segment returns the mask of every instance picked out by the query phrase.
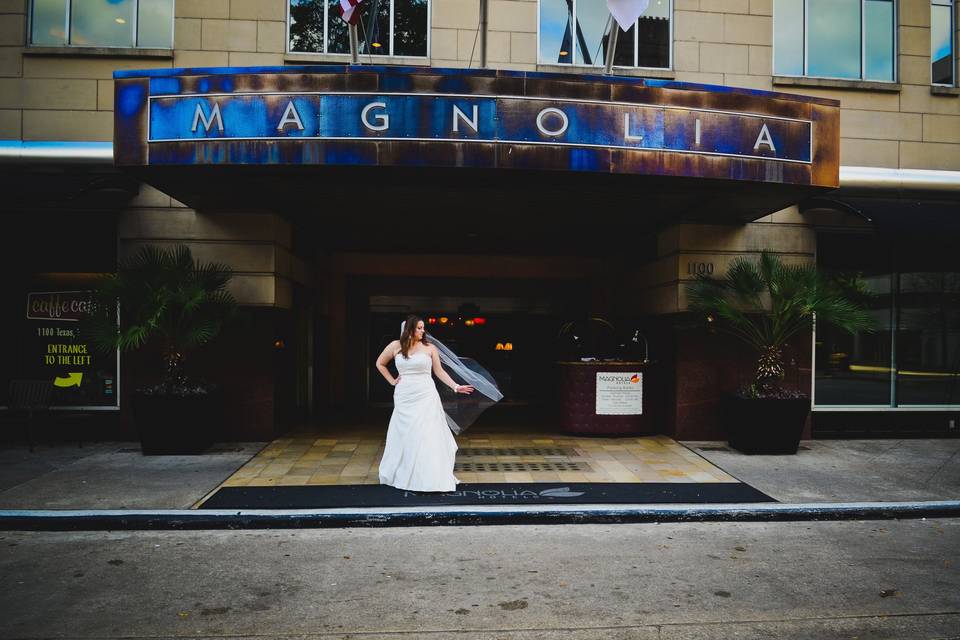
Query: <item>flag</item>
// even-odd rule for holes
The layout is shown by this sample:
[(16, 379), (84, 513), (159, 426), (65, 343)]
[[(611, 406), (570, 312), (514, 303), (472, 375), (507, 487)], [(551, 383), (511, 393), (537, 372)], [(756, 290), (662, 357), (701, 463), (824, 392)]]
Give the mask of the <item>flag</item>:
[(346, 22), (352, 25), (357, 23), (359, 16), (359, 5), (365, 0), (339, 0), (341, 18)]
[[(608, 8), (611, 14), (620, 26), (623, 31), (627, 31), (634, 25), (637, 20), (646, 10), (649, 4), (649, 0), (607, 0)], [(341, 0), (342, 3), (347, 0)]]

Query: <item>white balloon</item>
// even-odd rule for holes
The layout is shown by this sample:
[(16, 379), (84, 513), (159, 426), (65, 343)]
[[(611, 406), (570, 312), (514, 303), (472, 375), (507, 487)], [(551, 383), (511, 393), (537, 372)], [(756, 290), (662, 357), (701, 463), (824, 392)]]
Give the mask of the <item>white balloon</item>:
[(649, 0), (607, 0), (609, 11), (623, 31), (627, 31), (633, 26), (636, 21), (646, 10), (649, 4)]

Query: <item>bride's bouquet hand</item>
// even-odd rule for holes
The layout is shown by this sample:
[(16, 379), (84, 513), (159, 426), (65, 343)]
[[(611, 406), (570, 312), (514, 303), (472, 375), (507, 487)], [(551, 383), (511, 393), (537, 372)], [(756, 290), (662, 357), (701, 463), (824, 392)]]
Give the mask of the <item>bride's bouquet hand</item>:
[(469, 385), (459, 385), (455, 388), (456, 393), (469, 394), (475, 390), (473, 386)]

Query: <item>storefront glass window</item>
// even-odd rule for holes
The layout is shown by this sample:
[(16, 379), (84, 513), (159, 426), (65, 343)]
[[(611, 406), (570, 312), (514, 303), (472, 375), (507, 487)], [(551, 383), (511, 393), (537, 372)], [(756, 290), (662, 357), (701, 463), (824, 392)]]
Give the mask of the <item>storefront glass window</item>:
[(815, 402), (817, 406), (925, 406), (960, 405), (960, 273), (944, 259), (951, 254), (950, 247), (936, 247), (930, 240), (918, 241), (900, 238), (892, 245), (875, 237), (840, 234), (821, 234), (818, 238), (818, 266), (841, 279), (853, 296), (860, 296), (874, 316), (877, 329), (874, 333), (850, 335), (828, 326), (816, 326)]
[(895, 6), (893, 0), (774, 0), (774, 72), (779, 75), (884, 81), (895, 80)]
[(876, 405), (889, 406), (891, 401), (891, 373), (892, 281), (889, 249), (881, 242), (871, 237), (832, 234), (818, 236), (818, 266), (840, 282), (848, 295), (861, 301), (871, 312), (876, 328), (875, 332), (852, 335), (824, 323), (816, 327), (815, 358), (815, 404), (820, 405)]
[(931, 83), (938, 85), (954, 86), (955, 81), (954, 44), (954, 2), (950, 0), (932, 0), (931, 9)]
[[(358, 26), (359, 50), (360, 55), (424, 57), (428, 56), (429, 0), (370, 0), (364, 4)], [(340, 18), (339, 0), (290, 0), (288, 49), (292, 52), (344, 54), (350, 53), (348, 25)]]
[(954, 254), (953, 247), (929, 242), (901, 242), (895, 255), (899, 270), (896, 354), (897, 383), (895, 392), (897, 405), (927, 405), (960, 404), (960, 273), (947, 257)]
[(173, 0), (34, 0), (31, 5), (31, 27), (30, 32), (32, 45), (63, 45), (87, 47), (122, 47), (173, 48)]
[[(574, 64), (586, 66), (603, 66), (606, 58), (607, 39), (611, 23), (606, 0), (540, 0), (539, 29), (539, 63), (544, 64)], [(614, 64), (621, 67), (658, 68), (669, 68), (671, 64), (671, 35), (670, 18), (672, 14), (671, 0), (652, 0), (645, 12), (629, 30), (619, 34)]]

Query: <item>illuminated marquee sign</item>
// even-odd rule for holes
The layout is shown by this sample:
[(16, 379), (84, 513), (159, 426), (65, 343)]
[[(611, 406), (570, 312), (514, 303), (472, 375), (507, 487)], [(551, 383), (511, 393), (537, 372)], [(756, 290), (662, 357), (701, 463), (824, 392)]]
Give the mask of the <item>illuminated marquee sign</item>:
[(590, 100), (552, 99), (517, 96), (488, 96), (416, 93), (306, 92), (253, 92), (191, 95), (160, 95), (148, 97), (148, 143), (223, 140), (385, 140), (438, 142), (471, 142), (663, 151), (771, 160), (792, 163), (812, 163), (813, 124), (810, 120), (722, 110)]

